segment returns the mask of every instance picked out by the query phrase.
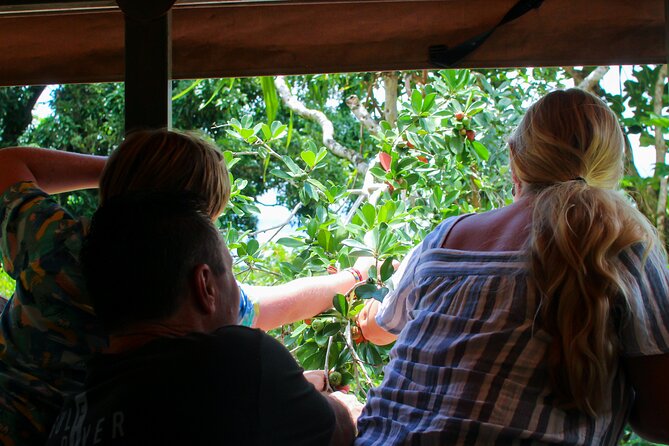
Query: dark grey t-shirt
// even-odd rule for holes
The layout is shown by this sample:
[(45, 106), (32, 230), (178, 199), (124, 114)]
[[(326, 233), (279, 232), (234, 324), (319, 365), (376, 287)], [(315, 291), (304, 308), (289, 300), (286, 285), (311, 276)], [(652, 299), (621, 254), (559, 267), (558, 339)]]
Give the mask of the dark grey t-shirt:
[(229, 325), (210, 335), (195, 334), (180, 338), (159, 339), (129, 353), (117, 355), (102, 355), (91, 362), (85, 392), (69, 399), (52, 429), (48, 445), (206, 445), (321, 445), (329, 443), (335, 424), (335, 416), (328, 402), (302, 377), (302, 370), (284, 347), (271, 337), (258, 330)]

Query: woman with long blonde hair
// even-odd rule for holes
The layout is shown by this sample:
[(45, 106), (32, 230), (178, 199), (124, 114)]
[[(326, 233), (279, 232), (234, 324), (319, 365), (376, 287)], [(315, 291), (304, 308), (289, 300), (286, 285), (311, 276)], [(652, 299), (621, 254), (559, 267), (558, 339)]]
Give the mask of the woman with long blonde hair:
[(515, 196), (514, 204), (485, 213), (465, 215), (445, 220), (413, 251), (398, 287), (380, 306), (372, 305), (362, 312), (359, 321), (364, 335), (377, 343), (387, 343), (399, 335), (381, 386), (372, 390), (359, 424), (360, 435), (355, 445), (390, 444), (617, 444), (627, 421), (638, 433), (654, 441), (669, 441), (669, 388), (664, 381), (669, 373), (669, 278), (664, 251), (651, 225), (617, 188), (622, 175), (625, 140), (615, 115), (600, 99), (580, 89), (551, 92), (532, 106), (509, 141)]

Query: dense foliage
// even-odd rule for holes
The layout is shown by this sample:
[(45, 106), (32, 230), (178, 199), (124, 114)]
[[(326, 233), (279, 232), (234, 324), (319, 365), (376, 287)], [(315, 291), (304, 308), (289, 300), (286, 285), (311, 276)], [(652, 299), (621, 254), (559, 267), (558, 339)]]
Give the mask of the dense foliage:
[[(506, 137), (518, 122), (526, 106), (546, 92), (569, 84), (593, 72), (592, 67), (580, 70), (544, 69), (428, 72), (305, 76), (286, 79), (293, 97), (310, 108), (323, 111), (334, 127), (336, 141), (369, 164), (367, 173), (349, 159), (337, 157), (322, 142), (322, 127), (283, 105), (271, 78), (175, 81), (174, 110), (175, 128), (198, 129), (214, 139), (224, 152), (233, 184), (232, 200), (227, 213), (219, 221), (225, 240), (236, 258), (237, 278), (243, 282), (258, 284), (282, 283), (302, 276), (319, 275), (351, 265), (359, 255), (370, 255), (378, 259), (369, 282), (343, 295), (333, 296), (333, 309), (310, 320), (283, 327), (275, 332), (306, 369), (326, 369), (334, 387), (347, 386), (362, 399), (370, 386), (380, 382), (389, 349), (371, 345), (361, 337), (354, 320), (367, 298), (381, 300), (393, 288), (393, 261), (401, 260), (435, 225), (448, 216), (486, 210), (506, 204), (512, 199)], [(58, 85), (50, 102), (54, 114), (25, 126), (17, 142), (99, 154), (110, 153), (122, 136), (122, 84)], [(641, 144), (654, 145), (654, 129), (666, 127), (669, 121), (653, 112), (652, 89), (658, 79), (658, 67), (638, 67), (619, 95), (606, 92), (596, 85), (595, 90), (610, 102), (629, 132), (642, 134)], [(257, 228), (259, 211), (257, 197), (268, 190), (277, 192), (279, 202), (293, 211), (284, 225), (292, 228), (292, 236), (277, 237), (278, 227), (269, 232)], [(665, 166), (660, 166), (655, 176), (644, 180), (632, 169), (624, 182), (631, 195), (654, 222), (657, 218), (657, 199)], [(60, 197), (77, 213), (90, 214), (96, 205), (93, 193), (77, 193)], [(345, 100), (355, 94), (376, 126), (365, 126), (351, 112)], [(18, 100), (28, 93), (26, 89), (0, 89), (4, 101), (11, 101), (12, 90)], [(626, 444), (644, 444), (630, 433), (625, 439)], [(7, 284), (0, 294), (9, 295)]]

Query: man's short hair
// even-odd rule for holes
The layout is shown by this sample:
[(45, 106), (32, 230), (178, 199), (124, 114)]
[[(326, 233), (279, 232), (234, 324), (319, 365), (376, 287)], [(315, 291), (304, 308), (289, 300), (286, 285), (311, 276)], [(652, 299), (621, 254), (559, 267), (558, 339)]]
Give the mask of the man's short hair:
[(196, 195), (188, 192), (180, 193), (148, 192), (116, 197), (109, 200), (95, 212), (82, 252), (83, 273), (96, 313), (106, 329), (112, 333), (139, 322), (160, 321), (174, 314), (190, 292), (190, 279), (197, 265), (208, 264), (216, 275), (224, 273), (221, 238), (206, 212), (206, 204)]

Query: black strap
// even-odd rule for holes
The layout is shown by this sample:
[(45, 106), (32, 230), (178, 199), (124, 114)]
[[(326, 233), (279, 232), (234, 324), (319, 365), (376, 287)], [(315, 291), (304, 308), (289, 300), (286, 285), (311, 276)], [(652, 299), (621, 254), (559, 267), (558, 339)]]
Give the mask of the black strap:
[(452, 48), (445, 45), (437, 45), (429, 47), (429, 62), (436, 67), (449, 68), (482, 45), (493, 32), (499, 27), (520, 17), (529, 11), (540, 7), (544, 0), (519, 0), (507, 13), (498, 24), (488, 31)]

